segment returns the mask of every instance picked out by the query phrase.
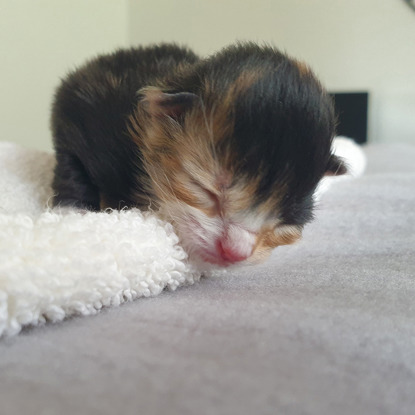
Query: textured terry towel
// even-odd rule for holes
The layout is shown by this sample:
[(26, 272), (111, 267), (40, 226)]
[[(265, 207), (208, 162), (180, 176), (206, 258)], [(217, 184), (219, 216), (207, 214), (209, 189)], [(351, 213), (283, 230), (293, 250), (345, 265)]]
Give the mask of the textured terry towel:
[(84, 213), (53, 210), (46, 208), (52, 193), (50, 185), (54, 163), (53, 155), (2, 142), (0, 149), (0, 336), (17, 334), (24, 325), (34, 325), (48, 321), (56, 322), (75, 314), (83, 315), (94, 314), (104, 306), (116, 305), (143, 296), (157, 295), (165, 288), (174, 289), (183, 284), (192, 283), (201, 276), (186, 261), (187, 255), (178, 244), (178, 239), (170, 224), (162, 222), (153, 213), (142, 213), (135, 209), (127, 211), (107, 213)]
[[(143, 213), (136, 209), (119, 212), (82, 213), (78, 211), (50, 209), (48, 205), (52, 194), (51, 185), (54, 163), (54, 155), (22, 148), (10, 143), (0, 142), (0, 336), (17, 334), (25, 325), (35, 325), (49, 321), (56, 322), (74, 314), (83, 315), (94, 314), (104, 306), (117, 305), (141, 296), (157, 295), (165, 288), (174, 289), (183, 284), (190, 284), (200, 278), (200, 271), (194, 269), (187, 261), (187, 257), (171, 225), (160, 220), (151, 212)], [(352, 175), (360, 175), (364, 168), (365, 161), (362, 151), (348, 139), (337, 138), (334, 145), (335, 153), (344, 156), (349, 165)], [(324, 179), (319, 189), (319, 194), (331, 184), (344, 178)]]

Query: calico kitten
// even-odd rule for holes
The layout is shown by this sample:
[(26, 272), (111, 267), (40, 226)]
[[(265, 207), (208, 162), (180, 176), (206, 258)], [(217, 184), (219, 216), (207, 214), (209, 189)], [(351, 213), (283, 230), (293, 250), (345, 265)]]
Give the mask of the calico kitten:
[(253, 263), (264, 259), (277, 246), (292, 243), (299, 239), (304, 225), (313, 218), (313, 193), (324, 174), (343, 174), (346, 170), (340, 160), (330, 152), (335, 129), (335, 118), (331, 100), (308, 67), (271, 47), (261, 47), (252, 43), (241, 43), (228, 47), (206, 59), (200, 59), (189, 49), (170, 44), (124, 50), (96, 58), (68, 75), (57, 90), (52, 113), (52, 129), (57, 161), (53, 185), (55, 205), (68, 205), (95, 210), (136, 206), (145, 209), (150, 205), (173, 223), (187, 252), (195, 259), (223, 266), (238, 263)]

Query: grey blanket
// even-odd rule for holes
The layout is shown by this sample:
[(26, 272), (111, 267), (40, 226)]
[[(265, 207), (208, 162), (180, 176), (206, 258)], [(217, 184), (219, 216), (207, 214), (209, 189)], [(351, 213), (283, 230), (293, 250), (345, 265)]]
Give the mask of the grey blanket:
[(219, 278), (205, 278), (195, 285), (107, 310), (95, 317), (75, 318), (63, 323), (25, 331), (15, 338), (0, 340), (0, 414), (5, 415), (36, 414), (169, 414), (173, 415), (200, 414), (317, 414), (415, 414), (415, 147), (407, 145), (373, 145), (366, 148), (368, 168), (364, 176), (356, 180), (337, 184), (320, 201), (315, 222), (306, 229), (303, 240), (298, 245), (278, 248), (268, 262), (262, 265), (231, 272)]

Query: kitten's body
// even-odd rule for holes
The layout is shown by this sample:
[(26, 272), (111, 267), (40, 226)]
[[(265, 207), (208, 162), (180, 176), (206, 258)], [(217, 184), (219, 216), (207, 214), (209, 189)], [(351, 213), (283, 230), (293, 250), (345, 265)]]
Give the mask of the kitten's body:
[(251, 43), (230, 47), (207, 59), (201, 60), (189, 50), (172, 45), (165, 45), (121, 51), (93, 60), (67, 77), (58, 90), (53, 108), (52, 125), (57, 161), (54, 184), (55, 204), (72, 205), (97, 210), (104, 207), (138, 206), (145, 209), (152, 202), (173, 222), (189, 253), (208, 262), (225, 265), (247, 260), (254, 261), (262, 259), (273, 247), (298, 240), (302, 228), (312, 217), (314, 189), (325, 173), (341, 172), (342, 168), (337, 159), (330, 154), (335, 122), (331, 102), (309, 69), (304, 65), (271, 48), (261, 48)]

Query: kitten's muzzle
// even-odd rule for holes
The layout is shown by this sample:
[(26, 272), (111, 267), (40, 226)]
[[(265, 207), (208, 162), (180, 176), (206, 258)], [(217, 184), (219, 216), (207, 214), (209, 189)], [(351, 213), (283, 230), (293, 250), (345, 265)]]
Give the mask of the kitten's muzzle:
[(205, 256), (205, 261), (216, 264), (229, 265), (241, 262), (247, 260), (252, 254), (256, 239), (256, 235), (255, 234), (236, 225), (229, 224), (223, 233), (215, 242), (215, 252), (209, 252), (209, 255)]
[(243, 252), (238, 250), (233, 247), (226, 244), (226, 242), (224, 243), (223, 241), (219, 240), (217, 244), (217, 252), (223, 261), (227, 262), (232, 263), (232, 264), (246, 260), (251, 254), (250, 252), (246, 251)]

